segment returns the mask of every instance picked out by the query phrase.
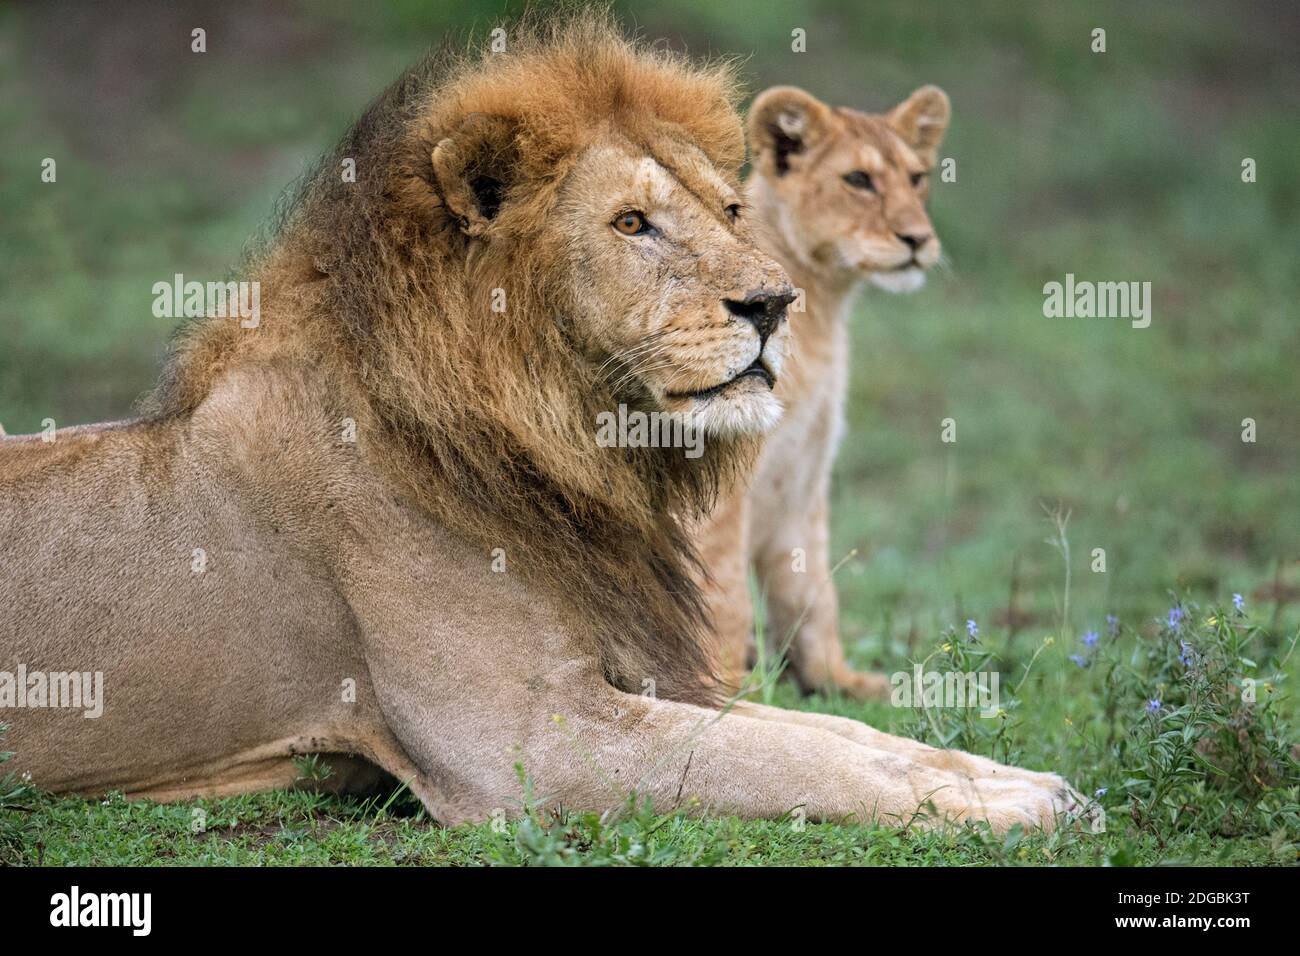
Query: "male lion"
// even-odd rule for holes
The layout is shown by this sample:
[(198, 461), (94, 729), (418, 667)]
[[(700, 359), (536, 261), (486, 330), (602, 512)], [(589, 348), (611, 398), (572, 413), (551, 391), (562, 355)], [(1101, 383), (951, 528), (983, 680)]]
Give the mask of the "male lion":
[(890, 291), (912, 291), (924, 283), (925, 271), (938, 261), (941, 247), (925, 209), (930, 171), (951, 116), (948, 97), (939, 88), (926, 85), (885, 115), (869, 115), (847, 108), (832, 108), (797, 87), (773, 87), (756, 98), (747, 121), (754, 168), (745, 188), (757, 222), (760, 245), (783, 265), (804, 296), (792, 319), (790, 358), (776, 391), (785, 406), (784, 418), (769, 436), (747, 487), (724, 497), (702, 531), (701, 550), (713, 578), (704, 586), (715, 617), (721, 673), (731, 687), (742, 684), (753, 620), (747, 577), (754, 567), (767, 608), (766, 639), (786, 649), (792, 673), (805, 691), (837, 688), (857, 697), (887, 696), (891, 687), (885, 675), (855, 672), (847, 664), (839, 637), (837, 597), (831, 575), (829, 520), (830, 469), (841, 434), (848, 375), (848, 312), (865, 280)]
[[(613, 807), (634, 788), (664, 809), (679, 805), (753, 817), (777, 817), (802, 804), (811, 819), (911, 819), (929, 802), (941, 817), (1049, 827), (1074, 800), (1063, 780), (891, 737), (849, 720), (746, 706), (722, 715), (707, 670), (704, 619), (682, 517), (702, 508), (777, 410), (769, 385), (780, 370), (788, 279), (752, 242), (736, 196), (744, 144), (727, 67), (697, 67), (626, 41), (601, 18), (584, 17), (511, 39), (510, 52), (410, 71), (373, 105), (309, 181), (250, 275), (261, 284), (261, 322), (251, 330), (228, 318), (200, 320), (182, 340), (147, 417), (0, 444), (0, 532), (3, 543), (0, 669), (103, 671), (103, 717), (46, 708), (13, 712), (16, 767), (50, 790), (166, 798), (228, 794), (291, 784), (296, 752), (355, 755), (409, 783), (433, 817), (449, 825), (519, 808), (518, 762), (544, 794), (578, 810)], [(621, 405), (689, 416), (707, 435), (707, 454), (691, 461), (680, 448), (600, 448), (593, 437), (597, 413)], [(342, 159), (355, 159), (356, 183), (339, 177)]]

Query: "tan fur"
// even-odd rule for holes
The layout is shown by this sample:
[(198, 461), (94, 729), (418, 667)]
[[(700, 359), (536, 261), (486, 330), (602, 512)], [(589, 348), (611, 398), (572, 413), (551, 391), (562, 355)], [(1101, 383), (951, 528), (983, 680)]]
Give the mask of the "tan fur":
[[(858, 673), (847, 665), (840, 640), (828, 524), (830, 471), (841, 432), (848, 373), (848, 314), (856, 292), (866, 280), (896, 291), (918, 287), (941, 251), (925, 208), (929, 182), (912, 183), (932, 167), (949, 118), (948, 97), (935, 87), (923, 87), (887, 115), (868, 115), (845, 108), (831, 108), (796, 87), (775, 87), (758, 96), (749, 114), (749, 133), (755, 164), (746, 192), (760, 222), (760, 244), (784, 266), (803, 295), (804, 310), (791, 313), (791, 357), (776, 392), (785, 406), (784, 418), (767, 439), (749, 485), (724, 498), (703, 531), (701, 548), (714, 579), (705, 588), (717, 625), (721, 672), (732, 687), (742, 684), (753, 621), (747, 574), (752, 564), (768, 608), (766, 636), (776, 649), (786, 646), (792, 672), (805, 690), (839, 689), (858, 697), (887, 697), (890, 687), (885, 675)], [(850, 186), (843, 177), (857, 170), (871, 175), (872, 191)], [(902, 236), (920, 240), (914, 252)]]
[[(704, 508), (774, 413), (772, 394), (750, 375), (706, 397), (678, 394), (728, 382), (758, 357), (779, 368), (784, 325), (765, 338), (733, 309), (738, 296), (784, 296), (788, 280), (730, 215), (743, 145), (729, 72), (631, 45), (600, 17), (584, 16), (511, 38), (510, 53), (416, 68), (384, 95), (310, 180), (250, 270), (263, 285), (261, 326), (202, 319), (183, 338), (146, 418), (0, 442), (0, 668), (103, 670), (105, 713), (92, 721), (66, 709), (12, 711), (16, 767), (50, 790), (175, 798), (287, 785), (296, 752), (354, 754), (409, 783), (434, 817), (449, 824), (520, 810), (519, 762), (542, 794), (572, 809), (608, 809), (635, 788), (658, 805), (775, 818), (802, 804), (811, 819), (909, 819), (928, 801), (942, 818), (1050, 827), (1071, 798), (1062, 781), (891, 738), (849, 721), (756, 708), (714, 709), (702, 610), (682, 520)], [(705, 457), (688, 461), (679, 449), (596, 448), (593, 415), (620, 402), (692, 416), (709, 436)], [(661, 237), (622, 236), (610, 224), (632, 205), (664, 228)], [(338, 181), (339, 157), (356, 157), (357, 184)], [(492, 311), (494, 289), (505, 290), (506, 311)], [(207, 570), (193, 571), (194, 548), (205, 550)]]

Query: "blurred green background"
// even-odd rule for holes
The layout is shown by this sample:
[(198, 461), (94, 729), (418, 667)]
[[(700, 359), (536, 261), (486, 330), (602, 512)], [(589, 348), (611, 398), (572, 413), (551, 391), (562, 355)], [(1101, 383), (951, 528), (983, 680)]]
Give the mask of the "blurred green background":
[[(849, 428), (838, 462), (834, 504), (835, 558), (858, 551), (841, 572), (845, 638), (857, 663), (894, 666), (947, 623), (975, 617), (989, 634), (1051, 633), (1062, 594), (1062, 559), (1047, 543), (1043, 503), (1071, 510), (1073, 630), (1099, 625), (1108, 611), (1132, 620), (1160, 612), (1171, 590), (1208, 600), (1242, 592), (1256, 613), (1294, 623), (1300, 576), (1300, 343), (1295, 332), (1300, 285), (1300, 14), (1295, 3), (1119, 2), (1049, 3), (826, 0), (711, 4), (663, 0), (616, 5), (628, 25), (693, 54), (740, 54), (750, 89), (793, 82), (836, 104), (884, 110), (922, 83), (939, 83), (952, 97), (955, 118), (941, 155), (957, 159), (957, 182), (934, 182), (931, 210), (951, 264), (914, 297), (866, 291), (856, 315)], [(0, 369), (0, 422), (11, 433), (124, 416), (155, 377), (171, 327), (151, 314), (152, 285), (177, 273), (211, 280), (226, 274), (280, 190), (340, 134), (370, 99), (431, 43), (501, 23), (521, 5), (501, 2), (23, 3), (0, 8)], [(1123, 319), (1045, 319), (1041, 286), (1070, 272), (1081, 279), (1151, 281), (1154, 303), (1152, 327), (1136, 331)], [(957, 419), (957, 445), (939, 442), (941, 419)], [(1090, 550), (1106, 548), (1108, 573), (1090, 573)], [(206, 29), (208, 53), (190, 53), (190, 29)], [(57, 159), (57, 183), (40, 182), (43, 158)], [(1258, 422), (1257, 444), (1239, 440), (1244, 417)], [(1107, 53), (1090, 52), (1092, 28), (1106, 29)], [(1242, 183), (1242, 158), (1256, 159), (1258, 182)], [(807, 52), (791, 52), (792, 29), (807, 31)]]

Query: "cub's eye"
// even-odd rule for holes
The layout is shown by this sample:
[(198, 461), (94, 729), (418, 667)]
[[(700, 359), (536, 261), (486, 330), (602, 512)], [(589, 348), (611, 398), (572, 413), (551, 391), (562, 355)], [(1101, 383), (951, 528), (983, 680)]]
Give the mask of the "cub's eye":
[(918, 187), (925, 181), (926, 175), (925, 173), (915, 173), (910, 175), (910, 180), (913, 187)]
[(630, 236), (641, 235), (649, 232), (653, 228), (641, 212), (631, 211), (620, 215), (611, 223), (615, 229), (622, 234)]
[(724, 209), (730, 221), (734, 223), (739, 217), (741, 211), (741, 207), (737, 202), (729, 205)]
[(860, 170), (856, 170), (844, 175), (843, 180), (851, 186), (855, 188), (862, 189), (874, 193), (876, 190), (871, 177), (868, 173)]

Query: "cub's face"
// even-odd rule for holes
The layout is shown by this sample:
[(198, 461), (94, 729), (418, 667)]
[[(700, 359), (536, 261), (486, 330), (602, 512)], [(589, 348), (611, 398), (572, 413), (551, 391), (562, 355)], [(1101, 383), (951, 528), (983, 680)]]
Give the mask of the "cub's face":
[(832, 108), (792, 86), (771, 88), (757, 98), (750, 113), (749, 132), (755, 171), (750, 186), (755, 205), (793, 257), (816, 273), (846, 279), (864, 277), (888, 291), (912, 291), (923, 285), (926, 271), (940, 259), (940, 244), (926, 210), (930, 175), (951, 113), (947, 96), (935, 86), (921, 88), (888, 114), (870, 115), (846, 108)]
[(646, 147), (611, 130), (587, 147), (562, 187), (547, 237), (566, 259), (572, 305), (571, 334), (611, 386), (616, 397), (682, 416), (706, 434), (730, 436), (762, 433), (776, 424), (781, 408), (771, 389), (780, 373), (786, 337), (786, 306), (794, 299), (792, 286), (780, 266), (756, 247), (736, 187), (693, 145), (665, 134)]

